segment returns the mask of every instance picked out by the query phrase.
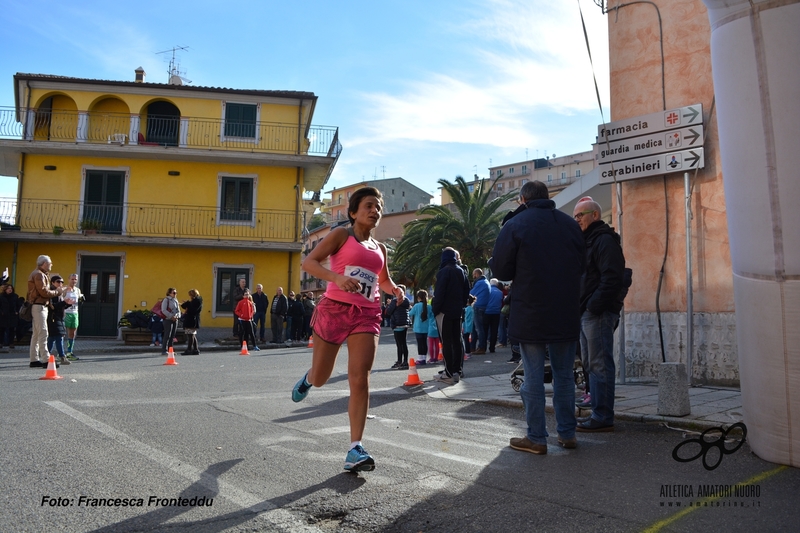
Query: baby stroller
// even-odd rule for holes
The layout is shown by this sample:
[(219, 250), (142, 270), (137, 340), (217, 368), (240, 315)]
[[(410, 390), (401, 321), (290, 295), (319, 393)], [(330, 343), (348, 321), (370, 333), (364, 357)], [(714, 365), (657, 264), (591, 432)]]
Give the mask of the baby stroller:
[[(519, 363), (512, 372), (510, 378), (512, 387), (515, 392), (519, 392), (524, 381), (524, 371), (521, 359)], [(586, 382), (586, 375), (582, 365), (579, 349), (573, 367), (573, 373), (575, 384), (579, 387)], [(552, 370), (549, 359), (549, 355), (546, 355), (544, 369), (544, 383), (552, 383)], [(518, 346), (512, 346), (512, 351), (518, 352)]]

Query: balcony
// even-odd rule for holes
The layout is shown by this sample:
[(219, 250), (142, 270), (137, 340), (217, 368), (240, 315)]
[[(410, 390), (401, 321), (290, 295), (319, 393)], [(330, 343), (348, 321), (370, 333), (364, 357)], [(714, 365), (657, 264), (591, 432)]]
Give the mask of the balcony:
[(102, 205), (53, 200), (37, 201), (23, 200), (19, 207), (15, 200), (0, 201), (0, 240), (48, 240), (52, 242), (87, 242), (94, 240), (105, 243), (164, 245), (174, 243), (186, 246), (251, 248), (293, 251), (300, 251), (298, 214), (292, 211), (265, 210), (257, 209), (233, 211), (212, 207), (180, 207), (148, 204)]
[[(38, 153), (150, 159), (198, 160), (240, 163), (259, 162), (279, 166), (302, 166), (311, 182), (307, 184), (306, 190), (320, 190), (330, 174), (342, 150), (336, 127), (263, 122), (233, 122), (210, 118), (104, 113), (0, 107), (0, 154)], [(16, 174), (17, 169), (7, 162), (6, 166)]]

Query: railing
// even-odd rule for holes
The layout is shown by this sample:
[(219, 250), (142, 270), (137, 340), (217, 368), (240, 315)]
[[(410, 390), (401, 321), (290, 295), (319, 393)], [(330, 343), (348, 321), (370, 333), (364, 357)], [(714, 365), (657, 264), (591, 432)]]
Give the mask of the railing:
[(295, 212), (257, 209), (234, 211), (211, 207), (197, 207), (185, 208), (163, 205), (140, 204), (110, 205), (94, 205), (83, 202), (73, 202), (53, 200), (35, 201), (23, 200), (19, 208), (15, 200), (0, 201), (0, 220), (3, 224), (2, 232), (13, 231), (62, 234), (95, 233), (133, 237), (190, 238), (204, 239), (294, 242), (296, 219)]
[(18, 118), (16, 108), (0, 107), (0, 139), (80, 143), (158, 146), (174, 146), (184, 148), (257, 152), (337, 157), (342, 149), (338, 137), (338, 128), (326, 126), (312, 126), (308, 128), (308, 137), (304, 136), (306, 127), (295, 124), (260, 122), (235, 122), (216, 119), (190, 117), (103, 113), (40, 109), (20, 109)]

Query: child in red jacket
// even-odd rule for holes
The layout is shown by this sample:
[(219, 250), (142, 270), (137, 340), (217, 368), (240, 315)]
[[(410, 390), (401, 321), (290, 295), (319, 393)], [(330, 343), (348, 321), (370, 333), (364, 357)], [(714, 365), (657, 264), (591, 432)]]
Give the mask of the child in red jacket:
[(238, 303), (234, 312), (235, 316), (239, 319), (240, 326), (239, 331), (239, 339), (240, 345), (245, 339), (250, 341), (254, 351), (261, 351), (256, 344), (252, 320), (256, 310), (254, 302), (250, 293), (249, 289), (246, 289), (243, 298)]

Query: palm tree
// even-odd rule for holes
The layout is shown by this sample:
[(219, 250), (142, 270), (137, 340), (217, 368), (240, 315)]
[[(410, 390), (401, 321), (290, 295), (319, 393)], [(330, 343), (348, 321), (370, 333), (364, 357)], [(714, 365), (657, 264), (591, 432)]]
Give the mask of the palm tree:
[(439, 267), (442, 249), (449, 246), (459, 250), (463, 264), (475, 267), (485, 267), (491, 255), (494, 243), (500, 230), (500, 223), (505, 213), (497, 211), (501, 205), (517, 193), (508, 193), (489, 200), (492, 187), (500, 176), (491, 182), (479, 180), (473, 193), (469, 191), (469, 186), (461, 176), (456, 177), (455, 184), (441, 178), (438, 182), (451, 198), (453, 203), (444, 206), (428, 205), (417, 211), (420, 218), (405, 224), (402, 240), (398, 243), (390, 243), (390, 259), (394, 275), (405, 280), (414, 287), (426, 287), (432, 284)]

